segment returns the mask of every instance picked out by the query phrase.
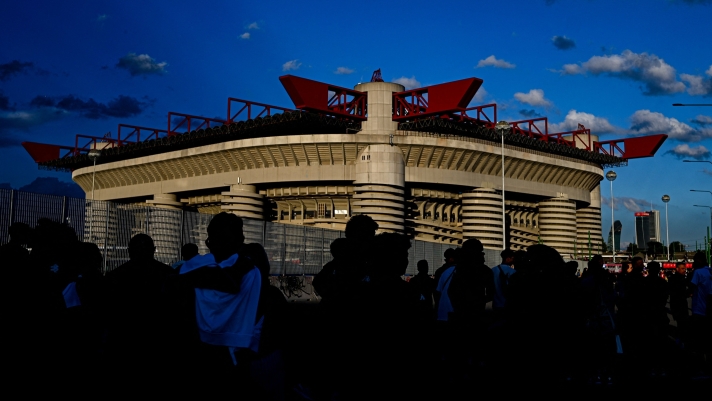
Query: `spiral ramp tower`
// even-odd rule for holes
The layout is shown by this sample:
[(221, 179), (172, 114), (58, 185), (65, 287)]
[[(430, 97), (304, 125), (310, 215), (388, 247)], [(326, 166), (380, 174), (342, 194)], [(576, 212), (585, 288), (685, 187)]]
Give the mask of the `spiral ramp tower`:
[(538, 206), (539, 212), (539, 227), (541, 239), (544, 244), (554, 248), (564, 257), (568, 257), (575, 253), (575, 246), (577, 228), (576, 213), (576, 202), (563, 195), (558, 197), (539, 202)]
[(475, 238), (481, 241), (486, 248), (498, 249), (502, 249), (503, 240), (502, 236), (503, 232), (502, 223), (502, 197), (501, 192), (488, 188), (479, 188), (462, 194), (462, 211), (463, 233), (463, 240)]
[(591, 202), (589, 206), (581, 208), (576, 210), (577, 234), (576, 238), (577, 242), (577, 256), (588, 257), (589, 249), (592, 255), (602, 253), (602, 247), (600, 241), (599, 233), (601, 229), (601, 214), (600, 191), (600, 186), (597, 186), (591, 193)]

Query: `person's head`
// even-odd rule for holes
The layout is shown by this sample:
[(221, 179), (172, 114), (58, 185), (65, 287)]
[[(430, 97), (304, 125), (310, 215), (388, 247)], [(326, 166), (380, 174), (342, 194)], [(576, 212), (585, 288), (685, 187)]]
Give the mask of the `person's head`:
[(330, 245), (330, 252), (334, 259), (340, 259), (348, 257), (349, 251), (349, 240), (345, 238), (336, 238)]
[(481, 242), (477, 239), (472, 238), (463, 242), (462, 247), (458, 256), (458, 263), (464, 265), (479, 264), (484, 263), (484, 257), (483, 246)]
[(189, 243), (182, 246), (181, 251), (182, 259), (186, 261), (188, 261), (199, 254), (199, 250), (197, 245), (193, 243)]
[(591, 271), (595, 270), (602, 269), (604, 264), (603, 259), (601, 255), (595, 255), (588, 261), (587, 266)]
[(399, 277), (404, 275), (409, 263), (409, 249), (411, 245), (408, 237), (402, 234), (390, 233), (381, 233), (374, 238), (372, 249), (373, 251), (373, 259), (375, 266), (373, 273), (374, 276), (387, 277)]
[(346, 224), (345, 233), (346, 238), (358, 241), (366, 241), (374, 237), (379, 226), (370, 216), (363, 214), (352, 216)]
[(531, 246), (527, 249), (528, 261), (532, 271), (554, 273), (562, 273), (564, 269), (565, 263), (558, 251), (549, 246), (541, 244), (536, 244)]
[(128, 248), (129, 256), (131, 261), (143, 261), (150, 260), (154, 259), (155, 250), (156, 250), (154, 243), (152, 239), (149, 235), (145, 234), (137, 234), (130, 240)]
[(514, 261), (514, 251), (510, 249), (505, 249), (500, 253), (501, 259), (501, 263), (507, 265), (512, 265)]
[(269, 277), (270, 269), (269, 259), (262, 245), (258, 243), (248, 243), (250, 244), (245, 244), (241, 250), (246, 256), (250, 258), (260, 271), (261, 274), (264, 278)]
[(524, 264), (527, 259), (527, 252), (524, 250), (519, 250), (514, 252), (514, 260), (513, 265), (514, 263), (514, 268), (518, 270), (520, 267), (520, 265)]
[(632, 270), (632, 266), (631, 262), (625, 261), (623, 263), (622, 261), (621, 273), (625, 274), (629, 274)]
[(456, 250), (452, 248), (448, 248), (444, 253), (444, 257), (445, 263), (446, 263), (450, 264), (455, 263), (455, 258)]
[(417, 262), (417, 269), (419, 274), (427, 275), (429, 271), (429, 267), (428, 262), (427, 260), (421, 260)]
[(209, 224), (207, 229), (208, 237), (205, 243), (215, 258), (218, 262), (226, 259), (237, 252), (244, 241), (243, 228), (243, 221), (239, 216), (225, 212), (221, 212), (214, 217)]
[(676, 262), (676, 267), (675, 269), (678, 274), (686, 274), (687, 269), (686, 268), (686, 263), (682, 262), (678, 262), (677, 264)]
[(703, 251), (700, 251), (696, 252), (693, 258), (693, 268), (698, 268), (703, 267), (707, 265), (707, 261), (705, 253)]
[(96, 244), (85, 242), (80, 242), (77, 247), (78, 251), (78, 256), (77, 260), (78, 268), (78, 273), (85, 277), (100, 276), (103, 263), (102, 253)]
[(661, 267), (660, 263), (659, 263), (655, 261), (652, 261), (648, 263), (647, 267), (648, 273), (649, 271), (649, 276), (658, 276), (660, 273)]
[(640, 257), (635, 257), (631, 260), (632, 268), (631, 273), (637, 273), (635, 274), (642, 273), (642, 272), (644, 268), (644, 262), (642, 258)]

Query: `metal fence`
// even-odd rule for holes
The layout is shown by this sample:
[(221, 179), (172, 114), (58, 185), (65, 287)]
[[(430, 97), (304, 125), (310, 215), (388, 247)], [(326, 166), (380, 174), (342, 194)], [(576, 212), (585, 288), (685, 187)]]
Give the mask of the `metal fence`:
[[(180, 249), (183, 244), (196, 243), (201, 254), (209, 252), (204, 242), (207, 237), (207, 227), (214, 215), (180, 210), (173, 210), (137, 204), (127, 204), (30, 193), (0, 188), (0, 242), (5, 243), (9, 240), (8, 229), (12, 223), (21, 222), (33, 227), (43, 218), (65, 223), (74, 229), (80, 240), (96, 243), (104, 255), (104, 271), (110, 271), (129, 260), (128, 243), (135, 234), (143, 233), (151, 236), (156, 246), (156, 259), (168, 265), (180, 260)], [(329, 248), (332, 241), (345, 235), (341, 231), (312, 227), (291, 225), (244, 218), (245, 243), (261, 243), (269, 257), (272, 275), (312, 275), (318, 273), (323, 265), (332, 259)], [(409, 264), (406, 274), (413, 275), (417, 273), (417, 261), (424, 259), (428, 261), (431, 275), (442, 263), (445, 250), (456, 245), (452, 245), (413, 240), (409, 253)], [(499, 263), (499, 250), (485, 250), (487, 264), (493, 266)]]

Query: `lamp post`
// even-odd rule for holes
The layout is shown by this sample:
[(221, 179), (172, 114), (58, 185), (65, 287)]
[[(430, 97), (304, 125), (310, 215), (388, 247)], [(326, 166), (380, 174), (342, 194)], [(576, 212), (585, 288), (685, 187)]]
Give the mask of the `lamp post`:
[(675, 103), (671, 105), (676, 107), (685, 106), (693, 106), (697, 107), (702, 106), (712, 106), (712, 104), (689, 104)]
[(712, 227), (712, 206), (702, 205), (694, 205), (692, 206), (699, 207), (705, 207), (710, 209), (710, 227)]
[(613, 263), (615, 263), (615, 243), (614, 220), (614, 204), (613, 185), (613, 181), (617, 178), (617, 174), (612, 170), (611, 170), (606, 173), (606, 179), (610, 180), (611, 194), (611, 234), (612, 244), (611, 242)]
[[(710, 193), (710, 194), (712, 198), (712, 191), (704, 190), (696, 190), (692, 189), (691, 192), (705, 192)], [(710, 228), (712, 228), (712, 206), (710, 209), (711, 219), (710, 224)], [(693, 205), (696, 206), (702, 207), (706, 207), (708, 206)], [(712, 163), (711, 161), (710, 163)]]
[(662, 200), (665, 205), (666, 211), (666, 233), (667, 251), (668, 261), (670, 261), (670, 245), (669, 238), (668, 217), (668, 202), (670, 201), (670, 197), (667, 195), (663, 195)]
[(691, 162), (704, 163), (708, 163), (712, 164), (712, 161), (708, 161), (692, 160), (683, 160), (683, 162), (689, 162), (687, 163)]
[(92, 243), (94, 241), (93, 234), (93, 207), (94, 201), (95, 179), (96, 160), (101, 156), (101, 150), (97, 149), (92, 149), (88, 151), (87, 155), (93, 162), (92, 185), (92, 194), (90, 208), (90, 222), (89, 239)]
[(504, 152), (504, 137), (510, 126), (508, 122), (503, 120), (496, 123), (495, 128), (496, 132), (501, 136), (501, 159), (502, 181), (502, 223), (503, 245), (503, 250), (507, 248), (506, 243), (506, 222), (505, 199), (505, 175)]

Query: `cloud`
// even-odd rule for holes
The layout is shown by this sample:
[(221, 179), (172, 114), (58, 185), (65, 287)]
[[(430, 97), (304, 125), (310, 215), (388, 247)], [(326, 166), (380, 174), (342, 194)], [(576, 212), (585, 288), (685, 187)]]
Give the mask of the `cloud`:
[(102, 14), (97, 16), (96, 22), (100, 23), (105, 21), (110, 17), (106, 14)]
[(514, 94), (515, 99), (522, 103), (528, 104), (532, 106), (548, 107), (552, 105), (550, 101), (544, 97), (544, 91), (541, 89), (531, 89), (528, 93), (524, 93), (518, 92)]
[(38, 126), (53, 121), (61, 119), (69, 114), (67, 111), (55, 108), (45, 108), (34, 110), (24, 111), (0, 112), (0, 132), (19, 130), (26, 131), (33, 127)]
[(148, 75), (154, 74), (159, 75), (166, 73), (165, 67), (169, 64), (165, 62), (157, 62), (147, 54), (138, 55), (134, 53), (129, 53), (120, 59), (116, 66), (118, 68), (122, 68), (129, 71), (131, 76)]
[(3, 111), (12, 111), (14, 108), (10, 104), (9, 97), (5, 96), (1, 91), (0, 94), (0, 110)]
[(687, 158), (692, 158), (698, 160), (704, 160), (709, 159), (712, 153), (705, 147), (701, 145), (697, 147), (691, 147), (687, 144), (681, 144), (676, 146), (672, 149), (664, 153), (666, 154), (670, 154), (680, 159)]
[(355, 70), (345, 67), (338, 67), (334, 73), (340, 75), (348, 75), (353, 73), (354, 71)]
[(707, 138), (712, 138), (712, 129), (703, 128), (701, 129), (695, 129), (688, 125), (674, 118), (666, 117), (662, 114), (657, 112), (652, 112), (649, 110), (637, 110), (631, 117), (631, 131), (633, 135), (663, 134), (667, 134), (671, 139), (683, 142), (697, 142)]
[(522, 116), (530, 118), (536, 118), (541, 117), (541, 114), (537, 113), (535, 110), (531, 109), (529, 110), (523, 109), (518, 112), (522, 115)]
[(565, 36), (555, 36), (551, 39), (553, 44), (557, 49), (562, 50), (567, 50), (575, 47), (576, 46), (575, 41)]
[(597, 76), (603, 74), (612, 77), (644, 83), (643, 95), (662, 95), (683, 92), (686, 88), (684, 83), (677, 80), (676, 75), (676, 70), (662, 59), (653, 54), (642, 53), (638, 54), (626, 49), (621, 55), (594, 56), (579, 65), (575, 64), (566, 64), (563, 68), (562, 74), (566, 75), (583, 74), (587, 72)]
[(550, 132), (561, 132), (572, 131), (578, 129), (578, 124), (583, 124), (586, 128), (591, 129), (591, 133), (598, 135), (608, 133), (617, 133), (622, 132), (622, 129), (613, 125), (605, 118), (601, 117), (597, 117), (592, 114), (583, 112), (579, 112), (575, 110), (570, 110), (566, 116), (563, 122), (550, 125)]
[(91, 119), (97, 119), (113, 117), (123, 118), (137, 115), (143, 112), (147, 102), (142, 102), (132, 97), (121, 95), (105, 104), (97, 102), (93, 99), (85, 101), (72, 95), (68, 95), (56, 101), (52, 98), (40, 96), (35, 97), (30, 103), (31, 106), (41, 109), (53, 108), (62, 111), (78, 113), (80, 116)]
[(712, 170), (709, 170), (705, 168), (704, 170), (703, 168), (703, 173), (707, 174), (708, 175), (712, 176)]
[(80, 198), (81, 197), (86, 197), (84, 191), (75, 182), (64, 182), (55, 177), (38, 177), (31, 183), (18, 189), (21, 191), (52, 195), (74, 197)]
[(708, 125), (712, 125), (712, 117), (707, 116), (703, 115), (698, 115), (695, 119), (691, 120), (692, 123), (700, 126), (704, 127)]
[(712, 64), (709, 69), (704, 73), (709, 77), (706, 77), (688, 74), (681, 74), (680, 79), (688, 83), (689, 87), (687, 90), (688, 94), (693, 95), (712, 96)]
[(251, 30), (256, 30), (260, 29), (260, 28), (257, 22), (252, 22), (246, 26), (246, 29)]
[(244, 33), (238, 36), (242, 39), (250, 39), (251, 35), (249, 32), (246, 32)]
[(403, 76), (402, 77), (395, 79), (392, 80), (392, 82), (403, 85), (404, 86), (406, 90), (423, 87), (422, 86), (422, 85), (420, 81), (419, 81), (413, 76), (410, 78)]
[(34, 68), (34, 63), (30, 62), (21, 62), (17, 60), (12, 61), (4, 64), (0, 64), (0, 81), (7, 81), (14, 76), (20, 74), (26, 74)]
[(477, 68), (487, 67), (490, 66), (498, 68), (504, 68), (511, 69), (517, 66), (508, 62), (497, 58), (493, 54), (485, 59), (479, 61), (476, 67)]
[[(615, 196), (613, 203), (613, 207), (615, 210), (619, 210), (619, 207), (622, 206), (629, 211), (634, 212), (638, 212), (648, 210), (650, 210), (651, 206), (650, 201), (647, 200), (629, 197), (621, 197)], [(609, 197), (602, 196), (602, 205), (610, 207), (611, 205), (611, 201)]]
[(481, 86), (473, 97), (472, 102), (477, 103), (481, 103), (485, 101), (485, 99), (488, 95), (488, 93), (483, 86)]
[(298, 63), (298, 59), (294, 59), (296, 60), (291, 60), (283, 64), (282, 69), (284, 71), (297, 70), (303, 64), (299, 62)]

